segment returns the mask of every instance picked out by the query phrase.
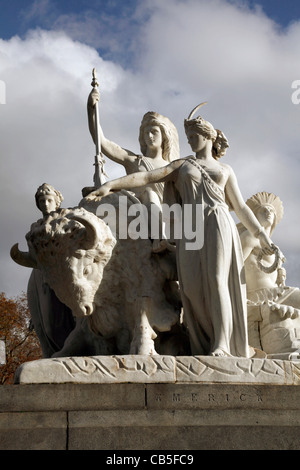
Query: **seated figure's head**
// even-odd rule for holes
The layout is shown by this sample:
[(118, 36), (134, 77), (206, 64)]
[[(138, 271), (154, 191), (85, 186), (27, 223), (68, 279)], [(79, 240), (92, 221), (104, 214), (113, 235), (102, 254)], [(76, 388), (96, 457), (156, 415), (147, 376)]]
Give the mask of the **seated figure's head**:
[(49, 213), (58, 209), (63, 201), (63, 197), (61, 193), (52, 186), (44, 182), (37, 190), (35, 195), (35, 199), (38, 209), (42, 212), (44, 216), (49, 214)]
[(282, 202), (279, 197), (272, 193), (264, 192), (259, 192), (249, 198), (246, 203), (251, 209), (263, 227), (268, 228), (266, 227), (270, 226), (270, 233), (272, 233), (276, 225), (279, 223), (283, 216), (283, 206)]

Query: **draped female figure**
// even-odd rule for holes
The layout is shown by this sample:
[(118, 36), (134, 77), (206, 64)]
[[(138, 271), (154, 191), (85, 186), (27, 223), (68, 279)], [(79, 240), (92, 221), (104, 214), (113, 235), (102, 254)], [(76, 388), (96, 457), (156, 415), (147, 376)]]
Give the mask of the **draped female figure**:
[(247, 325), (246, 294), (242, 251), (238, 233), (234, 222), (228, 210), (233, 209), (240, 220), (259, 241), (263, 249), (270, 254), (274, 249), (272, 242), (245, 202), (240, 192), (234, 172), (230, 166), (219, 161), (220, 157), (225, 154), (228, 144), (226, 137), (200, 116), (193, 120), (193, 116), (197, 106), (185, 121), (185, 131), (195, 156), (171, 162), (168, 166), (142, 174), (135, 173), (109, 182), (88, 197), (106, 196), (109, 192), (156, 182), (165, 182), (164, 192), (165, 200), (170, 204), (176, 202), (181, 204), (183, 214), (191, 205), (202, 218), (203, 244), (196, 243), (193, 249), (188, 249), (190, 240), (186, 237), (183, 223), (182, 235), (176, 242), (177, 266), (184, 313), (184, 320), (188, 330), (192, 355), (203, 355), (251, 357), (255, 353), (248, 344)]

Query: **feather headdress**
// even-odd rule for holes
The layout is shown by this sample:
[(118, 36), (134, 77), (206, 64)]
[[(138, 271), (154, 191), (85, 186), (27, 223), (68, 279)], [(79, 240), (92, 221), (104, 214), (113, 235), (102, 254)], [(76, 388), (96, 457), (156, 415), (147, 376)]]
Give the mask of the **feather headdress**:
[(259, 192), (249, 198), (246, 203), (251, 209), (255, 214), (260, 207), (264, 205), (271, 205), (274, 209), (276, 216), (276, 225), (282, 219), (283, 215), (283, 206), (282, 202), (279, 197), (272, 193), (270, 193), (263, 191), (265, 192)]

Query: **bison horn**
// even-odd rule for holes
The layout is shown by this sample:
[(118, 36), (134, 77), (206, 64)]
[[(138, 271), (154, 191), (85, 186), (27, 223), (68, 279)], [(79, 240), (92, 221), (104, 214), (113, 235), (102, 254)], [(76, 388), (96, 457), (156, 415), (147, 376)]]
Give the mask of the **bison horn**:
[(84, 242), (85, 246), (85, 250), (86, 249), (94, 248), (98, 242), (99, 238), (97, 228), (95, 225), (84, 217), (77, 216), (73, 216), (72, 219), (77, 221), (82, 224), (85, 228), (86, 230), (86, 234)]
[(14, 244), (16, 245), (13, 245), (10, 251), (11, 258), (18, 264), (25, 267), (32, 268), (37, 268), (37, 264), (33, 258), (31, 256), (29, 252), (24, 252), (19, 250), (18, 245), (19, 244)]

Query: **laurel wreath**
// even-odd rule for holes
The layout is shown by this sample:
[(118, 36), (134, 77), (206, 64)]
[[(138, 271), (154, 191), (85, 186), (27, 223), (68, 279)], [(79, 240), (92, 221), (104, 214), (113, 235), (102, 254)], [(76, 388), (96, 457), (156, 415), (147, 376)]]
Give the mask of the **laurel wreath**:
[(261, 261), (264, 254), (262, 249), (261, 251), (260, 251), (257, 257), (257, 262), (259, 269), (265, 273), (271, 273), (278, 269), (285, 260), (284, 256), (283, 255), (278, 247), (274, 245), (274, 249), (275, 259), (271, 266), (267, 266), (263, 265)]

